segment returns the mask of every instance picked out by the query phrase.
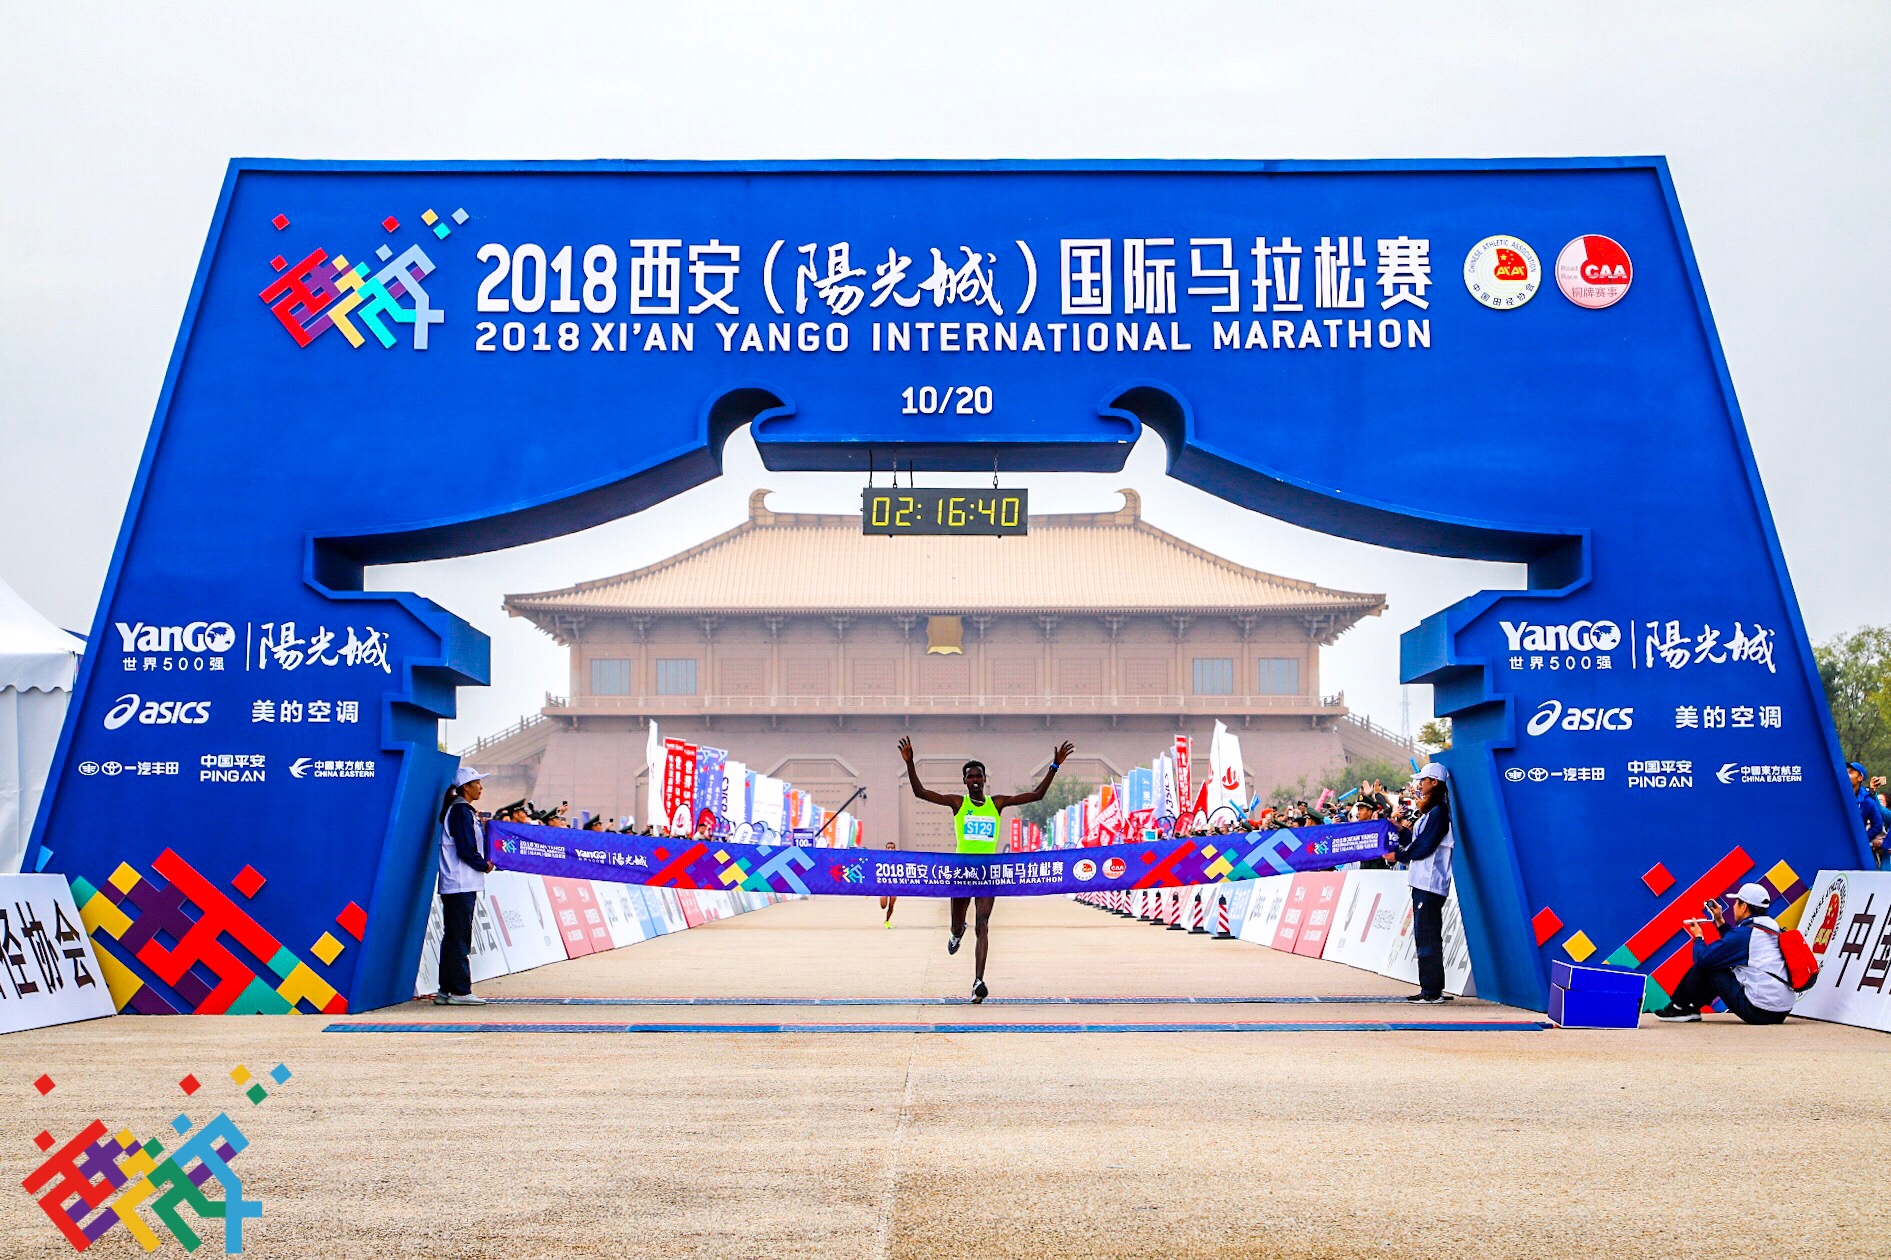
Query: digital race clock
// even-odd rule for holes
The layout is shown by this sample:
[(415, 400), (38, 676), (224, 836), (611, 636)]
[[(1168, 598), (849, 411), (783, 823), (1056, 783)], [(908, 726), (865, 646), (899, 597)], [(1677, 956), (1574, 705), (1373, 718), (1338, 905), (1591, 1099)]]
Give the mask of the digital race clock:
[(862, 513), (863, 534), (878, 535), (1019, 535), (1027, 533), (1028, 491), (1022, 489), (1005, 491), (944, 488), (864, 489)]

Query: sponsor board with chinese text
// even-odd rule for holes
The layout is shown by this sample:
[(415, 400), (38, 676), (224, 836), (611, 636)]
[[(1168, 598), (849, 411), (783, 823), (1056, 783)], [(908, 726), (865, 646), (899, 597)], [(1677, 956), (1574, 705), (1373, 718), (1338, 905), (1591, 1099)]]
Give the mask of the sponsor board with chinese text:
[(1795, 1015), (1891, 1032), (1891, 871), (1820, 871), (1798, 927), (1820, 964), (1820, 974), (1811, 988), (1797, 997)]

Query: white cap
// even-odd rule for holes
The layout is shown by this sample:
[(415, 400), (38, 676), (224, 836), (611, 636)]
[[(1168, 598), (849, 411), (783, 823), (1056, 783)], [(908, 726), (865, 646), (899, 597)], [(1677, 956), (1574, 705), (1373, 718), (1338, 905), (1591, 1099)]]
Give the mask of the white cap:
[(1733, 895), (1738, 900), (1760, 909), (1770, 908), (1772, 896), (1764, 886), (1756, 882), (1748, 882), (1740, 887)]
[(453, 783), (455, 787), (462, 787), (470, 783), (484, 778), (485, 774), (469, 766), (461, 766), (455, 773)]
[(1433, 761), (1425, 764), (1415, 775), (1415, 780), (1424, 780), (1429, 779), (1444, 782), (1448, 780), (1448, 773), (1445, 767), (1440, 763)]

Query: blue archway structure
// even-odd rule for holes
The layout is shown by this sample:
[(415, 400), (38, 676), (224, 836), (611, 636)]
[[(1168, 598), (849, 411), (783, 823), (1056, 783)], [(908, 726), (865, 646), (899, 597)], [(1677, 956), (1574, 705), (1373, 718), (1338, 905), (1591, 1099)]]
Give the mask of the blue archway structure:
[(363, 591), (365, 566), (477, 553), (552, 537), (638, 511), (717, 474), (722, 440), (745, 423), (771, 469), (865, 469), (869, 452), (939, 470), (1115, 470), (1145, 424), (1168, 440), (1173, 475), (1246, 507), (1352, 539), (1422, 552), (1528, 564), (1529, 588), (1467, 598), (1405, 634), (1401, 670), (1453, 718), (1460, 897), (1480, 993), (1542, 1010), (1550, 958), (1596, 956), (1670, 977), (1701, 897), (1762, 876), (1790, 904), (1816, 869), (1862, 863), (1829, 716), (1666, 165), (1656, 158), (1468, 162), (486, 163), (234, 162), (226, 178), (122, 529), (28, 864), (71, 874), (122, 1006), (140, 1010), (364, 1009), (407, 999), (422, 941), (439, 800), (455, 761), (436, 749), (436, 722), (489, 673), (485, 638), (425, 598)]

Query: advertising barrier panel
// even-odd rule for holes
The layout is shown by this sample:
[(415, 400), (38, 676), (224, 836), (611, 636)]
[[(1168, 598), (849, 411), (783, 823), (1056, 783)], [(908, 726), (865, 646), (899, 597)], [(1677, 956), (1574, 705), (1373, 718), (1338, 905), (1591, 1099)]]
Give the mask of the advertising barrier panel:
[(1383, 972), (1388, 966), (1400, 923), (1410, 912), (1409, 882), (1405, 872), (1393, 870), (1362, 870), (1349, 873), (1333, 929), (1329, 935), (1323, 958), (1370, 971)]
[(1272, 945), (1284, 912), (1287, 897), (1295, 877), (1291, 875), (1265, 876), (1255, 882), (1255, 890), (1246, 918), (1237, 934), (1240, 939), (1263, 945)]
[(1891, 872), (1859, 871), (1820, 871), (1799, 927), (1820, 964), (1820, 974), (1811, 988), (1799, 996), (1793, 1013), (1799, 1016), (1891, 1032)]
[(44, 874), (0, 874), (0, 941), (5, 963), (0, 970), (0, 1033), (88, 1020), (117, 1014), (109, 982), (87, 936), (88, 927), (75, 903), (71, 888), (63, 876)]

